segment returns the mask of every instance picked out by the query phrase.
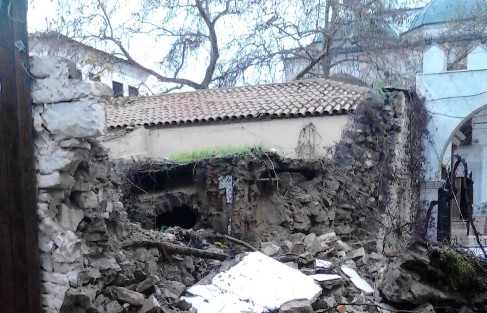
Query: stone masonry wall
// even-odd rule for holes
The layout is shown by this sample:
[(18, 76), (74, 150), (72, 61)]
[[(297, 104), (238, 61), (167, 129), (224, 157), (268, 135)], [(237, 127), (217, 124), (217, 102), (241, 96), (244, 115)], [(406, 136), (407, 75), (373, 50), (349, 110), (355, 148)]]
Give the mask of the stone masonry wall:
[(59, 312), (64, 301), (65, 295), (69, 288), (78, 284), (78, 278), (85, 269), (84, 257), (90, 250), (87, 242), (83, 241), (77, 229), (82, 222), (86, 228), (85, 218), (93, 219), (92, 211), (103, 203), (106, 212), (102, 217), (107, 218), (115, 203), (107, 201), (104, 188), (107, 179), (109, 167), (95, 162), (98, 157), (104, 158), (92, 149), (93, 145), (89, 139), (105, 133), (105, 117), (102, 97), (110, 97), (113, 93), (109, 87), (100, 83), (70, 80), (70, 69), (76, 69), (69, 62), (58, 58), (36, 57), (31, 60), (31, 73), (36, 79), (32, 91), (36, 165), (38, 188), (38, 213), (40, 221), (40, 232), (39, 236), (42, 273), (42, 302), (45, 312)]

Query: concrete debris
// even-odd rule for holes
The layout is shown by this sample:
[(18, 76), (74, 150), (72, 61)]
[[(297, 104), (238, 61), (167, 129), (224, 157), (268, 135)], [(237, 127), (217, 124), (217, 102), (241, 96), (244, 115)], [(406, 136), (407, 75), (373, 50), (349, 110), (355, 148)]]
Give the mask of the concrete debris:
[(350, 278), (352, 282), (358, 289), (362, 290), (365, 294), (369, 295), (373, 294), (374, 290), (359, 274), (353, 269), (345, 265), (342, 265), (340, 269), (346, 275)]
[[(306, 299), (312, 302), (321, 294), (321, 288), (316, 285), (311, 278), (259, 252), (253, 252), (236, 257), (236, 263), (227, 270), (219, 272), (211, 279), (211, 283), (206, 285), (198, 284), (188, 289), (188, 295), (182, 298), (192, 304), (198, 313), (227, 312), (239, 312), (245, 310), (255, 312), (265, 312), (278, 309), (285, 303), (293, 300)], [(223, 264), (221, 268), (227, 268)]]

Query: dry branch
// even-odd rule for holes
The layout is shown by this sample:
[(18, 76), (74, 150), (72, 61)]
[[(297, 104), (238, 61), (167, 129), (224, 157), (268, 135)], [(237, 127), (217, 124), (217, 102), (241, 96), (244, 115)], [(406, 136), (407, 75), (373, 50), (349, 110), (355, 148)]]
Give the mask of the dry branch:
[(182, 246), (166, 242), (159, 242), (147, 240), (142, 240), (140, 241), (136, 241), (123, 244), (123, 248), (135, 247), (148, 246), (153, 247), (157, 247), (162, 255), (173, 254), (188, 255), (201, 258), (218, 260), (222, 261), (228, 258), (227, 254), (217, 252), (198, 249), (195, 248)]
[(223, 234), (222, 237), (228, 240), (241, 245), (253, 251), (258, 251), (258, 249), (257, 249), (249, 244), (249, 243), (243, 241), (231, 236)]

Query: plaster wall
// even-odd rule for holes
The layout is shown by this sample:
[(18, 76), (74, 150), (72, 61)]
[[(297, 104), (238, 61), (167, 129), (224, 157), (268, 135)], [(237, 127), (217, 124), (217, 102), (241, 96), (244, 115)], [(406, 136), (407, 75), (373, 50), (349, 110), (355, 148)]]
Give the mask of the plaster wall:
[(325, 147), (330, 147), (340, 140), (344, 128), (348, 120), (348, 115), (335, 115), (333, 116), (298, 118), (236, 123), (153, 129), (147, 130), (138, 130), (115, 138), (103, 140), (103, 144), (109, 148), (112, 158), (117, 159), (129, 158), (139, 156), (144, 156), (154, 159), (161, 159), (168, 158), (176, 154), (210, 148), (230, 146), (263, 145), (270, 149), (276, 149), (281, 156), (294, 158), (298, 156), (296, 150), (302, 129), (311, 123), (316, 127), (315, 146), (316, 156), (325, 155)]

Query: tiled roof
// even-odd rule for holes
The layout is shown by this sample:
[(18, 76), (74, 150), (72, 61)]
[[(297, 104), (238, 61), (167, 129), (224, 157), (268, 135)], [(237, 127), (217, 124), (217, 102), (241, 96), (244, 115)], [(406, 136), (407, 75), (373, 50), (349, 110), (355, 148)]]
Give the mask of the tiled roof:
[(325, 79), (310, 79), (283, 83), (216, 89), (202, 90), (145, 97), (123, 98), (117, 98), (107, 105), (107, 124), (109, 128), (123, 128), (129, 126), (143, 125), (148, 126), (160, 126), (178, 124), (191, 124), (230, 120), (282, 118), (346, 114), (355, 109), (358, 104), (366, 99), (370, 89), (363, 87)]

